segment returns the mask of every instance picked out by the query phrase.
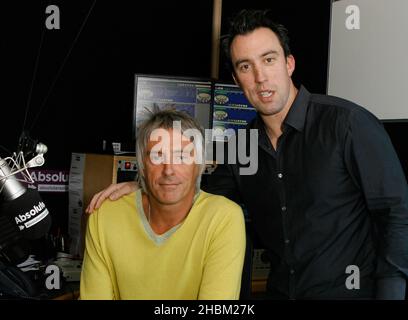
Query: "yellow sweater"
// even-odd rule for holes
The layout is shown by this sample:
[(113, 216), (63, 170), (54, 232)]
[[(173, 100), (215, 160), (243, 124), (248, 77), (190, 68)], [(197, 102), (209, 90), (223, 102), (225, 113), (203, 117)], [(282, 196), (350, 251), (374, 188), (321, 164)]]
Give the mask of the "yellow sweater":
[(239, 206), (226, 198), (201, 191), (187, 217), (182, 223), (162, 236), (155, 235), (148, 224), (141, 205), (141, 190), (115, 201), (106, 201), (97, 212), (93, 213), (89, 218), (86, 236), (86, 247), (81, 275), (80, 292), (80, 299), (239, 299), (240, 283), (245, 250), (245, 227), (243, 213)]

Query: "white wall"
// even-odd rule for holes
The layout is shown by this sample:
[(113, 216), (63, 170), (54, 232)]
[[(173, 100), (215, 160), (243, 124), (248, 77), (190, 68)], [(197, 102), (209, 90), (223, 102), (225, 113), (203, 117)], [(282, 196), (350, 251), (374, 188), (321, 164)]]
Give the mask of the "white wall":
[[(391, 119), (408, 119), (408, 0), (342, 0), (333, 3), (332, 10), (328, 78), (328, 94), (342, 97), (356, 102), (369, 110), (382, 120)], [(351, 14), (346, 13), (346, 8), (352, 4), (358, 7), (360, 15), (360, 29), (349, 30), (346, 26), (346, 21)]]

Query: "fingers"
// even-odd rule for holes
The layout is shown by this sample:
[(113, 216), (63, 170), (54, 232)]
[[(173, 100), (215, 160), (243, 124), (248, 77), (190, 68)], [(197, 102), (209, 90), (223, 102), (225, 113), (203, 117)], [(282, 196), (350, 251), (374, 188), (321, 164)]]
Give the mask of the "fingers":
[(92, 197), (92, 198), (90, 203), (88, 205), (85, 211), (86, 213), (90, 214), (94, 210), (96, 201), (99, 196), (101, 192), (100, 192), (96, 194)]
[(108, 188), (99, 195), (96, 200), (95, 207), (94, 209), (99, 209), (99, 208), (105, 200), (109, 197), (110, 193), (110, 192), (108, 193), (109, 188)]
[(116, 200), (121, 197), (128, 194), (132, 193), (138, 189), (137, 183), (133, 182), (123, 182), (116, 184), (111, 184), (110, 186), (94, 195), (91, 201), (86, 210), (86, 213), (91, 214), (96, 208), (97, 210), (108, 197), (111, 200)]
[[(113, 201), (116, 200), (122, 196), (123, 189), (116, 191), (109, 195), (109, 199)], [(127, 194), (126, 192), (125, 194)]]
[(107, 198), (117, 189), (117, 184), (111, 184), (109, 187), (97, 193), (93, 196), (91, 201), (86, 210), (86, 213), (91, 214), (94, 210), (99, 208), (103, 202)]
[(102, 191), (98, 193), (93, 196), (90, 203), (89, 204), (86, 209), (86, 213), (90, 214), (91, 213), (95, 210), (95, 206), (98, 199), (102, 192)]

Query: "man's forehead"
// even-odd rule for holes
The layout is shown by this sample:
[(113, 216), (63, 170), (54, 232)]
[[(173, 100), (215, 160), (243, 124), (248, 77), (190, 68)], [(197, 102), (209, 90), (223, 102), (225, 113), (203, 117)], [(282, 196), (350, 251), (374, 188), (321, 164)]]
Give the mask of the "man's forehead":
[(231, 44), (231, 53), (234, 55), (239, 47), (239, 49), (246, 48), (244, 49), (258, 50), (263, 53), (271, 50), (279, 52), (283, 51), (281, 44), (277, 35), (271, 29), (264, 27), (260, 27), (248, 33), (241, 35), (237, 35), (233, 40)]
[(177, 130), (160, 128), (153, 131), (148, 140), (147, 147), (148, 151), (154, 147), (155, 145), (161, 143), (162, 147), (167, 149), (171, 147), (173, 152), (177, 150), (177, 149), (182, 150), (176, 146), (181, 143), (181, 147), (191, 143), (191, 137), (188, 137), (182, 134), (181, 130)]

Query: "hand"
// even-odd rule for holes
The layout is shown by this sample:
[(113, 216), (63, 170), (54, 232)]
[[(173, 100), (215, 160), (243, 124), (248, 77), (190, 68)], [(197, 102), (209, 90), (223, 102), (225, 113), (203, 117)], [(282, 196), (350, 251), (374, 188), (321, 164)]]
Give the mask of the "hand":
[(139, 188), (138, 184), (134, 181), (130, 182), (124, 182), (116, 184), (111, 184), (110, 186), (94, 195), (86, 210), (86, 213), (91, 214), (94, 210), (99, 208), (104, 201), (108, 198), (113, 201), (118, 199), (125, 195), (129, 194), (135, 191)]

